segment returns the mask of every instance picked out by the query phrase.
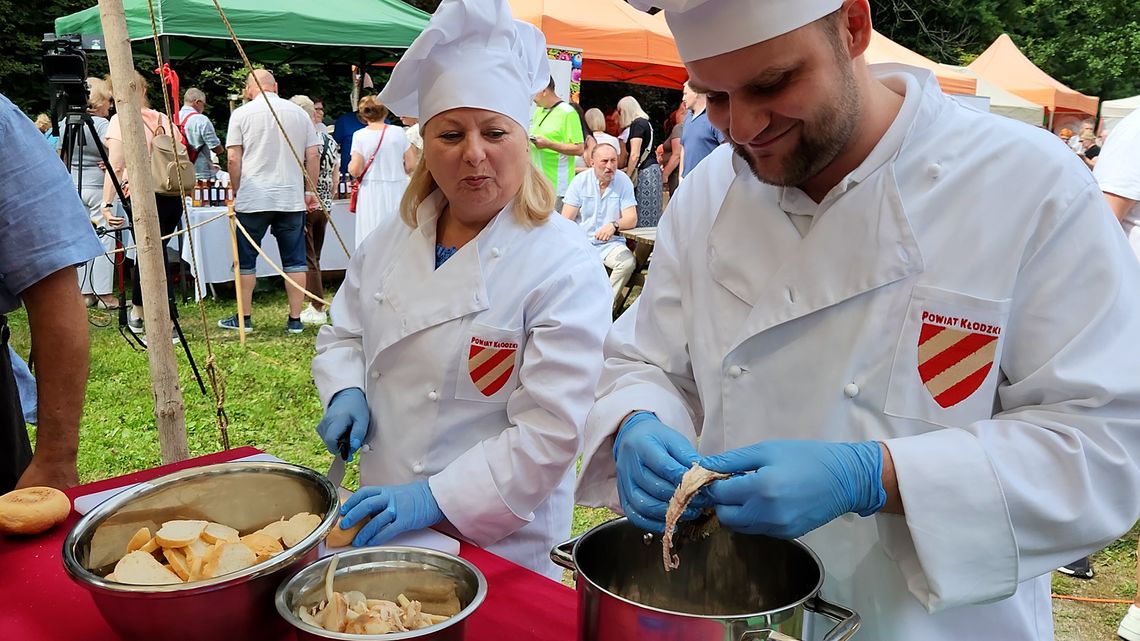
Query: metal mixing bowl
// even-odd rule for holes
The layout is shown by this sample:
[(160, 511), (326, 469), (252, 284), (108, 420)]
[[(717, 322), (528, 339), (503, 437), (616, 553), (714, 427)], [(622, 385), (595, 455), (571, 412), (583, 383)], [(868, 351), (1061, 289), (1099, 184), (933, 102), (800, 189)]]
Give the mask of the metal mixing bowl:
[[(322, 475), (310, 469), (285, 463), (240, 462), (219, 464), (183, 470), (138, 485), (102, 503), (80, 520), (66, 537), (63, 552), (64, 567), (73, 580), (88, 591), (107, 623), (124, 638), (134, 641), (200, 641), (204, 639), (276, 639), (289, 629), (274, 612), (273, 597), (275, 588), (290, 571), (316, 559), (318, 544), (337, 521), (338, 498), (335, 486)], [(143, 526), (153, 533), (168, 519), (203, 519), (225, 524), (247, 534), (273, 521), (307, 511), (322, 517), (321, 525), (298, 544), (265, 561), (235, 573), (193, 583), (152, 586), (129, 585), (103, 579), (123, 555), (130, 537)]]
[[(334, 590), (341, 592), (355, 590), (363, 593), (367, 598), (394, 600), (401, 593), (413, 599), (423, 600), (419, 593), (438, 593), (441, 587), (454, 587), (460, 608), (459, 613), (440, 623), (420, 630), (380, 635), (361, 635), (332, 632), (302, 622), (296, 614), (298, 605), (312, 606), (324, 599), (326, 574), (333, 557), (327, 557), (305, 568), (280, 586), (275, 599), (277, 610), (281, 617), (296, 628), (298, 641), (323, 641), (329, 639), (353, 641), (395, 641), (414, 638), (420, 641), (458, 641), (463, 640), (467, 617), (485, 600), (487, 589), (485, 577), (475, 566), (460, 557), (424, 548), (391, 546), (358, 549), (336, 555), (337, 563), (333, 581)], [(434, 613), (428, 602), (424, 600), (424, 611)]]

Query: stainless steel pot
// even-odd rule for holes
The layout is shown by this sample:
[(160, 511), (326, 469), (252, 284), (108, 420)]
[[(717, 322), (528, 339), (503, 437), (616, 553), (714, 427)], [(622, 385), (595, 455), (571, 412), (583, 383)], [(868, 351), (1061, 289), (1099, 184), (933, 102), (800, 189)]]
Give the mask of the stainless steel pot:
[[(243, 462), (212, 465), (184, 470), (136, 486), (99, 505), (78, 522), (65, 539), (62, 563), (74, 582), (88, 590), (107, 623), (122, 637), (133, 641), (200, 641), (210, 639), (277, 639), (289, 629), (276, 614), (273, 601), (277, 585), (292, 570), (316, 559), (318, 544), (336, 522), (339, 503), (336, 489), (328, 479), (313, 470), (291, 464), (262, 462)], [(138, 586), (104, 580), (124, 552), (129, 539), (140, 527), (148, 527), (153, 534), (168, 519), (205, 519), (231, 526), (246, 534), (282, 517), (305, 511), (323, 517), (317, 529), (295, 546), (245, 570), (212, 579), (185, 584)]]
[(803, 543), (735, 533), (720, 527), (704, 540), (681, 540), (676, 548), (681, 568), (665, 574), (660, 537), (641, 531), (622, 517), (600, 525), (552, 549), (551, 558), (556, 563), (576, 573), (579, 613), (579, 639), (583, 641), (765, 641), (790, 641), (803, 637), (804, 610), (831, 618), (837, 623), (825, 636), (824, 641), (845, 641), (853, 636), (861, 623), (857, 613), (826, 601), (819, 597), (825, 574), (818, 557)]
[(467, 617), (481, 605), (487, 594), (487, 584), (484, 576), (475, 566), (456, 556), (424, 548), (389, 546), (358, 549), (338, 554), (332, 587), (337, 591), (357, 590), (369, 598), (393, 600), (400, 594), (422, 601), (425, 612), (435, 613), (424, 595), (439, 594), (441, 590), (454, 589), (461, 611), (444, 622), (416, 631), (378, 635), (363, 635), (332, 632), (304, 623), (296, 614), (298, 605), (310, 606), (324, 599), (325, 578), (332, 556), (307, 566), (279, 587), (275, 600), (277, 613), (295, 628), (298, 641), (325, 641), (329, 639), (360, 641), (372, 640), (389, 641), (412, 639), (419, 641), (463, 641)]

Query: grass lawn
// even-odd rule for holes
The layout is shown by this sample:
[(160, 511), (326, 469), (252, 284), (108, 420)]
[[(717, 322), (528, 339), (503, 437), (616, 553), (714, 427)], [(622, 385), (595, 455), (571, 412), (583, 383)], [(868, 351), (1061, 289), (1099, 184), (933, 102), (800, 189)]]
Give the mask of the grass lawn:
[[(286, 460), (324, 472), (331, 460), (314, 431), (322, 412), (309, 371), (316, 330), (308, 327), (302, 335), (286, 335), (284, 328), (287, 307), (280, 279), (261, 279), (255, 296), (253, 316), (256, 332), (248, 336), (246, 348), (240, 346), (237, 335), (216, 327), (216, 320), (234, 313), (232, 292), (223, 292), (221, 301), (206, 299), (206, 320), (218, 369), (224, 381), (230, 446), (252, 445)], [(82, 481), (88, 482), (155, 466), (161, 463), (153, 415), (153, 401), (145, 352), (135, 350), (118, 332), (116, 316), (110, 312), (90, 310), (92, 354), (80, 444), (79, 471)], [(1076, 596), (1130, 599), (1135, 591), (1135, 556), (1137, 529), (1093, 558), (1097, 577), (1091, 581), (1077, 581), (1054, 573), (1054, 592)], [(1057, 639), (1064, 641), (1109, 641), (1115, 638), (1115, 628), (1127, 606), (1080, 603), (1054, 600)], [(201, 455), (221, 450), (212, 396), (200, 394), (181, 348), (177, 348), (190, 454)], [(196, 303), (180, 305), (181, 321), (196, 361), (203, 370), (207, 359), (201, 318)], [(573, 531), (575, 535), (613, 516), (608, 511), (578, 508), (574, 512)], [(25, 316), (21, 310), (11, 315), (13, 345), (26, 357), (30, 341)], [(352, 464), (344, 485), (355, 488), (358, 478)]]

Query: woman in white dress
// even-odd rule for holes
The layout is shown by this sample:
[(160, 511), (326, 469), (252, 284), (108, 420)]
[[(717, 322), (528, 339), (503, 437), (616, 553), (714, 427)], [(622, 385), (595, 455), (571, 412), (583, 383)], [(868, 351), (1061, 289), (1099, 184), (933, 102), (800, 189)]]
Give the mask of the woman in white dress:
[(372, 96), (366, 96), (358, 103), (358, 113), (367, 121), (367, 126), (355, 132), (352, 139), (349, 172), (360, 184), (356, 210), (355, 246), (360, 247), (368, 235), (385, 220), (398, 218), (400, 201), (408, 183), (408, 176), (416, 164), (416, 152), (409, 142), (402, 128), (385, 124), (384, 120), (389, 110)]

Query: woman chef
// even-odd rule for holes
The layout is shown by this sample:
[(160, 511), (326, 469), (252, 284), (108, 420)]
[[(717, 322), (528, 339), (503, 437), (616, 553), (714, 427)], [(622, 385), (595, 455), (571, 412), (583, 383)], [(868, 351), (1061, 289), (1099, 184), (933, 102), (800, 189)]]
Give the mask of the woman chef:
[(548, 559), (549, 548), (569, 535), (572, 510), (573, 465), (601, 366), (600, 349), (610, 322), (608, 279), (575, 224), (552, 214), (555, 194), (529, 160), (527, 129), (531, 97), (550, 81), (544, 38), (533, 26), (513, 21), (506, 0), (445, 0), (395, 69), (379, 99), (395, 112), (420, 118), (425, 149), (401, 204), (401, 219), (383, 225), (357, 250), (331, 308), (334, 324), (321, 328), (312, 370), (326, 413), (317, 429), (331, 452), (342, 435), (349, 433), (352, 451), (370, 443), (361, 460), (361, 488), (343, 506), (343, 528), (372, 517), (354, 539), (354, 545), (378, 545), (405, 531), (429, 527), (446, 520), (468, 540), (556, 580), (562, 574)]

